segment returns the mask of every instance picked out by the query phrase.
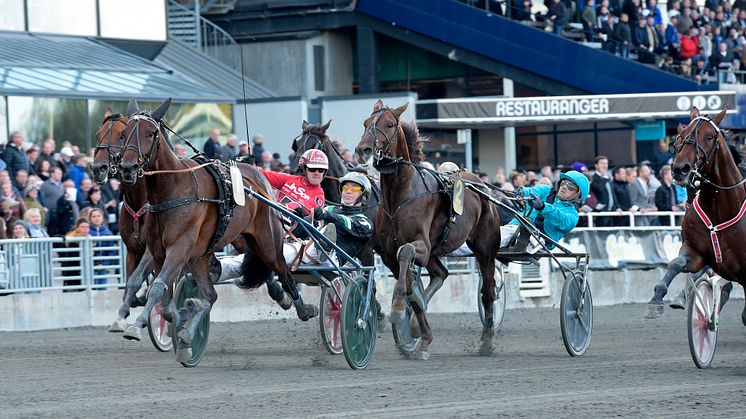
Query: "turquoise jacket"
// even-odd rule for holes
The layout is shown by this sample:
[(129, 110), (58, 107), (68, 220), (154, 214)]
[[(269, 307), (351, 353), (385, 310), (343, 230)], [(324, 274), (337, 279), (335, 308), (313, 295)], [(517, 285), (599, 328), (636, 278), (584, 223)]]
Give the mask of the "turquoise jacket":
[[(579, 217), (578, 212), (574, 204), (568, 201), (563, 201), (556, 197), (553, 204), (547, 203), (546, 200), (551, 191), (550, 187), (544, 184), (531, 187), (527, 187), (523, 188), (524, 196), (529, 197), (531, 193), (541, 198), (545, 205), (541, 212), (544, 217), (544, 230), (547, 235), (554, 240), (558, 241), (566, 236), (577, 225)], [(539, 211), (535, 210), (527, 205), (527, 212), (531, 209), (531, 222), (534, 223)], [(514, 217), (509, 224), (519, 224), (519, 221)]]

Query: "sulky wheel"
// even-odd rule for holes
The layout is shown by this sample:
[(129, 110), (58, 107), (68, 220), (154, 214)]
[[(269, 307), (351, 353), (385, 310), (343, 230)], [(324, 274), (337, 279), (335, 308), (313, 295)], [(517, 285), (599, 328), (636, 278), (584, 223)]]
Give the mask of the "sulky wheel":
[(418, 347), (421, 341), (419, 333), (413, 331), (410, 326), (412, 321), (417, 322), (416, 318), (413, 320), (414, 312), (409, 301), (405, 298), (406, 309), (403, 321), (397, 324), (391, 324), (395, 344), (397, 348), (405, 357), (409, 357)]
[(332, 286), (336, 289), (337, 293), (326, 287), (322, 289), (319, 308), (320, 308), (319, 320), (321, 337), (325, 346), (329, 353), (336, 355), (343, 353), (343, 347), (341, 337), (341, 324), (342, 318), (341, 313), (342, 307), (342, 303), (336, 295), (344, 296), (345, 288), (344, 283), (340, 277), (336, 277), (331, 282)]
[[(205, 352), (208, 340), (210, 324), (210, 313), (208, 312), (203, 318), (198, 325), (193, 339), (191, 345), (187, 347), (184, 343), (177, 339), (173, 346), (175, 351), (186, 349), (189, 351), (189, 357), (184, 361), (179, 362), (186, 367), (194, 367), (198, 365), (202, 358)], [(190, 273), (181, 277), (176, 286), (174, 293), (174, 297), (177, 309), (181, 309), (188, 298), (198, 298), (197, 284)], [(183, 321), (181, 324), (171, 327), (171, 336), (177, 336), (179, 331), (184, 325)]]
[(158, 351), (167, 352), (171, 350), (173, 346), (172, 338), (169, 335), (171, 324), (162, 317), (163, 307), (159, 301), (150, 312), (148, 324), (148, 333), (154, 346)]
[(718, 331), (717, 326), (713, 321), (714, 297), (712, 285), (707, 278), (699, 278), (690, 292), (687, 304), (688, 336), (690, 352), (695, 363), (698, 368), (706, 368), (710, 367), (716, 351), (717, 336)]
[(352, 369), (365, 369), (372, 358), (376, 344), (377, 321), (376, 306), (374, 301), (369, 302), (368, 307), (367, 320), (364, 319), (368, 282), (364, 277), (354, 275), (347, 285), (343, 299), (341, 316), (342, 320), (341, 335), (345, 358)]
[(574, 357), (582, 356), (586, 351), (590, 343), (593, 323), (593, 308), (591, 292), (589, 284), (586, 281), (585, 290), (583, 290), (584, 274), (580, 272), (575, 272), (572, 276), (566, 279), (562, 291), (560, 305), (560, 324), (564, 344), (569, 354)]
[[(493, 306), (493, 330), (497, 332), (504, 318), (507, 296), (504, 278), (503, 266), (500, 262), (496, 262), (495, 272), (496, 296)], [(485, 311), (481, 296), (481, 290), (483, 283), (483, 279), (480, 272), (477, 293), (477, 300), (480, 319), (484, 326), (485, 320), (484, 313)]]

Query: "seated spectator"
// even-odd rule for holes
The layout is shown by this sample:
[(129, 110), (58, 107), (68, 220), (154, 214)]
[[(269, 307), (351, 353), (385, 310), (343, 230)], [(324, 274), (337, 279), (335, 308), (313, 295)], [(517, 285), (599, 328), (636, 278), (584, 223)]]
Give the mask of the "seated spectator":
[(45, 217), (47, 209), (38, 201), (39, 189), (34, 185), (28, 185), (24, 190), (24, 197), (23, 202), (27, 213), (30, 209), (34, 208), (40, 211), (41, 215), (41, 223), (44, 224), (45, 222)]
[(29, 235), (33, 238), (43, 238), (50, 237), (46, 229), (42, 223), (42, 212), (37, 208), (29, 208), (24, 214), (24, 221), (28, 224), (29, 230)]
[(26, 239), (31, 238), (27, 224), (22, 220), (17, 220), (13, 223), (12, 232), (12, 239)]
[(22, 219), (25, 208), (22, 198), (12, 190), (12, 185), (8, 182), (1, 184), (0, 187), (0, 212), (7, 228), (6, 232), (7, 236), (12, 236), (12, 229), (14, 221)]

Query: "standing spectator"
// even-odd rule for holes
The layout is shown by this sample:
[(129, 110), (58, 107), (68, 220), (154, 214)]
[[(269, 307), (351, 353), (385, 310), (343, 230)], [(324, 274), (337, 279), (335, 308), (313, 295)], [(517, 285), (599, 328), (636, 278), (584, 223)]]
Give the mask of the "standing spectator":
[(37, 174), (41, 180), (45, 181), (49, 179), (52, 166), (48, 161), (44, 160), (43, 160), (37, 170)]
[(227, 139), (226, 144), (222, 149), (222, 160), (226, 161), (234, 159), (238, 154), (238, 145), (237, 147), (238, 137), (234, 134), (230, 134)]
[(526, 185), (527, 181), (526, 175), (525, 174), (521, 172), (514, 171), (510, 173), (510, 182), (514, 188), (523, 187)]
[(542, 178), (546, 178), (549, 179), (553, 186), (555, 180), (553, 172), (552, 167), (547, 165), (548, 166), (543, 166), (540, 171)]
[(663, 23), (662, 17), (662, 13), (659, 7), (658, 8), (657, 0), (647, 0), (647, 9), (650, 12), (649, 17), (653, 17), (653, 25), (657, 25)]
[(265, 140), (263, 134), (255, 134), (252, 139), (254, 145), (252, 149), (252, 154), (256, 161), (261, 161), (263, 155), (265, 151), (265, 149), (263, 145)]
[(512, 19), (518, 21), (530, 21), (531, 17), (531, 0), (511, 0), (511, 9), (510, 11)]
[(28, 224), (29, 228), (29, 233), (32, 238), (45, 238), (50, 237), (48, 233), (42, 222), (42, 212), (37, 208), (29, 208), (24, 214), (24, 220)]
[(594, 36), (597, 30), (597, 26), (596, 24), (597, 20), (595, 10), (593, 6), (595, 0), (586, 0), (586, 5), (583, 10), (581, 18), (587, 41), (590, 42), (594, 41)]
[(642, 63), (654, 63), (654, 57), (651, 53), (653, 48), (650, 42), (647, 31), (647, 24), (645, 19), (640, 19), (632, 31), (632, 44), (636, 49), (638, 56), (638, 61)]
[[(670, 166), (664, 166), (661, 170), (661, 185), (657, 190), (655, 196), (655, 205), (659, 211), (681, 211), (682, 209), (678, 204), (676, 200), (676, 192), (673, 186), (673, 179)], [(659, 219), (660, 224), (665, 226), (670, 224), (668, 216), (660, 216)]]
[(208, 159), (217, 159), (222, 160), (223, 156), (222, 153), (222, 149), (220, 145), (220, 129), (214, 128), (204, 144), (203, 151), (205, 155)]
[[(600, 155), (595, 158), (595, 172), (592, 177), (591, 186), (591, 191), (598, 201), (593, 212), (609, 212), (616, 210), (616, 204), (611, 184), (611, 180), (608, 173), (608, 159), (605, 155)], [(612, 225), (613, 221), (611, 217), (606, 216), (602, 217), (594, 217), (595, 225), (601, 227), (607, 227)]]
[(180, 158), (184, 158), (188, 157), (186, 149), (183, 144), (175, 144), (174, 147), (175, 154)]
[(241, 161), (244, 159), (248, 158), (250, 156), (249, 145), (247, 141), (241, 141), (239, 144), (239, 148), (238, 153), (236, 157), (236, 160)]
[(0, 212), (5, 223), (7, 236), (12, 236), (12, 224), (17, 220), (22, 219), (25, 208), (22, 198), (14, 192), (12, 186), (8, 181), (0, 185)]
[(78, 189), (81, 190), (81, 183), (83, 179), (88, 177), (86, 171), (87, 161), (86, 163), (87, 157), (82, 154), (78, 154), (72, 158), (73, 164), (67, 174), (68, 179), (72, 179)]
[(103, 215), (106, 213), (105, 204), (102, 199), (102, 193), (101, 188), (97, 185), (90, 188), (87, 194), (87, 197), (80, 209), (90, 207), (100, 209)]
[(622, 13), (621, 19), (616, 25), (614, 31), (614, 39), (618, 46), (620, 56), (624, 58), (629, 58), (630, 46), (632, 40), (631, 29), (628, 23), (629, 19), (628, 15), (626, 13)]
[(6, 163), (8, 172), (12, 178), (15, 178), (16, 172), (19, 170), (25, 170), (27, 174), (30, 168), (30, 163), (25, 152), (23, 151), (22, 146), (24, 139), (23, 134), (17, 131), (16, 131), (11, 134), (10, 140), (1, 156), (2, 160)]
[(679, 60), (680, 54), (680, 40), (678, 32), (675, 25), (678, 21), (678, 12), (672, 10), (669, 14), (670, 23), (665, 30), (665, 34), (666, 44), (670, 47), (668, 52), (674, 60)]
[(565, 26), (569, 21), (569, 14), (570, 14), (565, 5), (561, 0), (552, 0), (552, 3), (549, 7), (547, 16), (549, 21), (553, 23), (553, 27), (552, 31), (555, 35), (562, 36), (563, 31)]
[(35, 171), (36, 169), (37, 175), (41, 170), (42, 162), (47, 161), (50, 168), (56, 165), (57, 162), (54, 155), (55, 145), (55, 141), (51, 138), (44, 141), (42, 148), (37, 158), (34, 163)]
[[(651, 211), (652, 204), (647, 192), (647, 186), (638, 178), (638, 169), (634, 167), (627, 169), (627, 178), (629, 195), (631, 204), (630, 211), (634, 212), (645, 213)], [(646, 226), (650, 225), (650, 220), (646, 217), (638, 215), (635, 218), (635, 226)]]
[(655, 192), (661, 184), (659, 180), (654, 176), (650, 167), (646, 162), (642, 162), (639, 168), (638, 174), (639, 178), (645, 186), (647, 193), (648, 199), (651, 204), (654, 203)]
[(55, 210), (50, 210), (49, 217), (48, 231), (51, 236), (60, 236), (65, 234), (73, 228), (75, 221), (79, 218), (80, 208), (76, 201), (78, 193), (73, 181), (69, 179), (63, 183), (64, 194), (58, 200), (55, 206)]
[(261, 161), (257, 164), (260, 166), (264, 169), (267, 170), (271, 170), (271, 168), (272, 156), (270, 152), (265, 150), (262, 154), (261, 157)]
[(45, 219), (44, 215), (47, 210), (41, 203), (38, 199), (39, 191), (38, 187), (34, 185), (28, 185), (24, 190), (24, 197), (23, 202), (27, 212), (31, 209), (36, 209), (40, 211), (41, 217), (41, 222), (44, 223)]
[(115, 178), (110, 178), (108, 182), (101, 187), (102, 199), (104, 202), (106, 220), (109, 228), (114, 234), (118, 234), (119, 230), (118, 220), (119, 222), (119, 211), (121, 200), (120, 181)]
[[(81, 247), (79, 242), (68, 241), (67, 239), (89, 236), (90, 225), (87, 219), (83, 218), (79, 218), (75, 222), (70, 231), (65, 234), (65, 247), (71, 249), (80, 249)], [(79, 260), (73, 260), (60, 262), (61, 267), (72, 268), (76, 267), (79, 269), (66, 270), (61, 272), (63, 277), (76, 277), (73, 279), (63, 280), (63, 286), (77, 286), (81, 285), (81, 280), (82, 276), (79, 268), (80, 264)], [(60, 257), (73, 258), (82, 258), (80, 250), (72, 250), (65, 252), (60, 252)], [(83, 290), (65, 290), (62, 292), (79, 291)]]
[(600, 30), (602, 42), (602, 48), (603, 50), (612, 54), (615, 54), (617, 49), (616, 44), (614, 32), (617, 25), (617, 18), (614, 14), (609, 14), (606, 10), (602, 8), (602, 13), (606, 12), (606, 19), (601, 22)]
[(658, 173), (664, 165), (669, 165), (672, 163), (673, 157), (669, 150), (668, 143), (666, 140), (660, 140), (658, 145), (658, 149), (654, 153), (654, 168)]
[(63, 196), (64, 192), (62, 184), (62, 180), (63, 170), (59, 167), (56, 166), (51, 169), (50, 178), (43, 183), (40, 189), (40, 201), (51, 211), (55, 209), (59, 198)]
[[(626, 171), (624, 167), (618, 165), (612, 172), (613, 179), (611, 183), (615, 201), (616, 203), (616, 209), (618, 212), (629, 211), (632, 206), (630, 194), (628, 188), (628, 184), (626, 176)], [(615, 226), (629, 226), (629, 220), (625, 217), (615, 217), (614, 222)]]
[[(113, 234), (106, 225), (106, 221), (104, 217), (104, 211), (97, 207), (93, 207), (89, 214), (88, 219), (90, 224), (89, 229), (89, 234), (91, 237), (112, 236)], [(111, 261), (107, 260), (103, 261), (94, 261), (94, 265), (99, 268), (94, 271), (96, 285), (103, 285), (107, 283), (107, 278), (100, 278), (106, 274), (106, 270), (99, 267), (109, 265)], [(104, 247), (112, 247), (115, 243), (112, 241), (96, 241), (94, 244), (94, 249)], [(108, 250), (94, 250), (94, 257), (103, 257), (112, 255), (112, 251)]]
[(19, 169), (16, 173), (13, 183), (16, 193), (20, 194), (26, 187), (28, 183), (28, 179), (29, 175), (27, 170), (23, 169)]
[(67, 175), (74, 164), (72, 159), (74, 155), (72, 148), (68, 147), (63, 147), (60, 151), (60, 159), (56, 164), (63, 170), (63, 175)]
[(272, 155), (272, 159), (270, 163), (270, 170), (281, 172), (284, 166), (284, 165), (280, 159), (280, 154), (278, 153), (273, 153)]
[(35, 145), (34, 145), (26, 151), (26, 155), (29, 162), (29, 165), (28, 174), (34, 175), (36, 174), (36, 170), (34, 164), (34, 163), (37, 159), (39, 154), (39, 150), (37, 146)]
[(691, 17), (691, 9), (687, 7), (684, 7), (681, 12), (681, 14), (678, 18), (678, 20), (676, 24), (676, 28), (679, 34), (688, 34), (690, 29), (693, 25), (693, 21)]

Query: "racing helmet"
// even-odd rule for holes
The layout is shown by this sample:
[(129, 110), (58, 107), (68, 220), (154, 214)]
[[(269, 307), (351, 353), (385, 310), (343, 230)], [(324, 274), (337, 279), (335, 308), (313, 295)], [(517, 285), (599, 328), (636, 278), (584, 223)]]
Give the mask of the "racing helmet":
[(303, 153), (299, 161), (299, 166), (302, 168), (320, 168), (328, 171), (329, 165), (328, 158), (324, 152), (320, 150), (316, 149), (309, 149)]
[(450, 174), (457, 173), (461, 170), (460, 169), (455, 163), (448, 161), (441, 163), (438, 168), (438, 172), (444, 174)]
[(571, 181), (578, 186), (580, 193), (579, 202), (581, 203), (585, 201), (590, 191), (590, 184), (587, 177), (581, 173), (574, 170), (573, 170), (560, 174), (560, 179), (566, 179)]
[(363, 190), (361, 197), (363, 204), (370, 196), (372, 187), (370, 182), (368, 178), (364, 174), (357, 172), (350, 172), (339, 179), (340, 187), (340, 193), (342, 188), (345, 183), (350, 182), (355, 183), (361, 186)]

